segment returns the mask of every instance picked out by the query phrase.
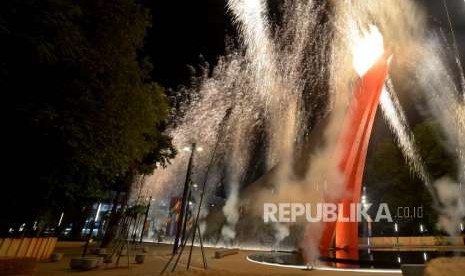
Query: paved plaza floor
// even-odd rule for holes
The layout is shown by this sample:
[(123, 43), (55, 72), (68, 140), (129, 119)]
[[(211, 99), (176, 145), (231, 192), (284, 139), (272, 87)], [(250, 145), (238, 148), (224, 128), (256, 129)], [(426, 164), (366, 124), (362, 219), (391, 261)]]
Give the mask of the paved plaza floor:
[[(249, 255), (258, 252), (246, 251), (241, 251), (237, 254), (218, 259), (214, 259), (214, 252), (219, 249), (213, 248), (205, 248), (208, 266), (208, 270), (203, 270), (202, 256), (199, 248), (194, 248), (193, 252), (191, 269), (186, 271), (188, 248), (186, 249), (174, 274), (169, 271), (163, 275), (196, 275), (200, 276), (205, 275), (218, 275), (222, 276), (237, 275), (247, 276), (256, 275), (277, 275), (288, 276), (297, 275), (320, 276), (342, 275), (346, 276), (363, 275), (367, 276), (374, 275), (380, 276), (389, 275), (399, 275), (401, 274), (383, 273), (370, 273), (329, 271), (311, 270), (312, 271), (298, 269), (268, 266), (250, 262), (245, 258)], [(101, 276), (120, 276), (124, 275), (133, 276), (152, 276), (159, 275), (165, 265), (170, 258), (171, 254), (171, 246), (163, 244), (149, 244), (144, 264), (135, 264), (134, 257), (130, 255), (128, 267), (128, 257), (121, 257), (119, 265), (117, 268), (112, 265), (105, 267), (105, 265), (93, 270), (85, 271), (77, 271), (69, 269), (69, 263), (71, 258), (80, 256), (82, 252), (82, 248), (59, 248), (55, 251), (64, 253), (64, 257), (60, 262), (52, 263), (39, 263), (36, 276), (60, 276), (64, 275)]]

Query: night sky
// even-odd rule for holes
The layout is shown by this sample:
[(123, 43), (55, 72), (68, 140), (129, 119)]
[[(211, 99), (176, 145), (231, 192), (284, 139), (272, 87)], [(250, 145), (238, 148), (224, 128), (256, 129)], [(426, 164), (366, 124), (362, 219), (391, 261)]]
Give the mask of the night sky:
[[(188, 84), (192, 73), (188, 66), (191, 65), (195, 67), (206, 62), (214, 65), (219, 55), (224, 54), (225, 40), (227, 36), (235, 37), (236, 33), (226, 8), (226, 0), (198, 0), (194, 1), (176, 0), (148, 0), (148, 5), (152, 8), (153, 26), (148, 36), (146, 50), (151, 57), (154, 65), (154, 78), (164, 86), (174, 88), (181, 84)], [(463, 62), (465, 55), (465, 0), (446, 0)], [(433, 26), (440, 26), (449, 35), (450, 30), (442, 0), (415, 0), (422, 6), (426, 8), (429, 19)], [(269, 0), (271, 6), (277, 0)]]
[(225, 0), (202, 0), (196, 1), (174, 0), (148, 0), (152, 9), (153, 25), (149, 33), (146, 50), (151, 57), (154, 65), (154, 79), (167, 87), (175, 88), (181, 84), (187, 84), (192, 74), (189, 65), (195, 66), (207, 62), (214, 65), (218, 57), (224, 53), (226, 35), (234, 35), (235, 30), (232, 26), (229, 15), (227, 13)]

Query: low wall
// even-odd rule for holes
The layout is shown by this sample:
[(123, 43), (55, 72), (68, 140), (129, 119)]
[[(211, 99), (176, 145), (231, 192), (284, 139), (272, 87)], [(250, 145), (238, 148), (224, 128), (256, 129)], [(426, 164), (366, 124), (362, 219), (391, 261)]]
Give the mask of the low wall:
[[(370, 237), (370, 245), (374, 247), (380, 247), (400, 245), (401, 246), (437, 246), (441, 245), (464, 246), (464, 238), (461, 236), (456, 236), (452, 237), (448, 236), (415, 236), (413, 237)], [(359, 245), (368, 245), (368, 238), (364, 237), (365, 238), (359, 238)]]
[(81, 241), (58, 241), (56, 244), (55, 248), (76, 248), (83, 247), (85, 244), (85, 242)]
[(5, 257), (16, 257), (14, 258), (30, 257), (34, 258), (38, 260), (48, 260), (53, 252), (55, 248), (57, 241), (57, 237), (42, 237), (40, 238), (6, 238), (0, 239), (0, 256)]

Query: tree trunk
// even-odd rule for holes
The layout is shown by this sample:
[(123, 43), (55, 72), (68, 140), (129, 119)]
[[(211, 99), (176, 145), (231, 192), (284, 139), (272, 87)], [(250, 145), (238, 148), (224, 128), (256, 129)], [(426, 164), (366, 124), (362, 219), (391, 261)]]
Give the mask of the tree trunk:
[(120, 219), (121, 215), (117, 208), (119, 203), (119, 198), (121, 194), (121, 189), (119, 189), (116, 194), (114, 198), (112, 203), (112, 207), (108, 221), (108, 224), (100, 246), (102, 248), (108, 247), (108, 246), (112, 241), (116, 233), (118, 223)]
[(73, 220), (70, 236), (72, 240), (82, 240), (82, 230), (85, 226), (85, 222), (87, 217), (88, 211), (89, 208), (85, 207), (84, 207), (81, 212), (78, 212)]

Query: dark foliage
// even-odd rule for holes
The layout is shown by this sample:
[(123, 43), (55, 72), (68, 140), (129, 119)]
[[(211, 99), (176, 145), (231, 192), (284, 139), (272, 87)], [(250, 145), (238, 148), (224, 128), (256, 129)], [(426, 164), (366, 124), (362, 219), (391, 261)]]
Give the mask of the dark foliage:
[(57, 221), (63, 209), (68, 220), (81, 216), (89, 205), (108, 196), (108, 191), (114, 189), (125, 176), (151, 172), (157, 164), (165, 164), (175, 154), (170, 138), (162, 133), (169, 108), (163, 88), (152, 82), (150, 75), (152, 65), (141, 53), (146, 31), (150, 26), (151, 19), (148, 10), (134, 0), (12, 0), (1, 2), (0, 7), (0, 89), (9, 99), (7, 140), (7, 175), (12, 176), (13, 182), (5, 183), (1, 195), (2, 218), (0, 231), (4, 232), (6, 226), (25, 223), (30, 227), (33, 221)]

